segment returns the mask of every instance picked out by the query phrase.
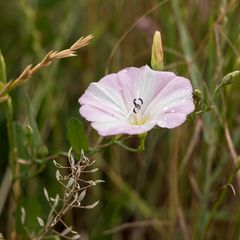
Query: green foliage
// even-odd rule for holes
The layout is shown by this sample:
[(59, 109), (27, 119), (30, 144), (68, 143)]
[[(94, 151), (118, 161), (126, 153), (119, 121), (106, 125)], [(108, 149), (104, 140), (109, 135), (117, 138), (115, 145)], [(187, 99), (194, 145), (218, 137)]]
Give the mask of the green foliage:
[(83, 150), (85, 151), (88, 150), (88, 142), (85, 133), (83, 124), (79, 119), (75, 118), (71, 118), (67, 123), (67, 137), (70, 144), (71, 144), (72, 149), (79, 153)]
[(43, 210), (41, 204), (41, 203), (37, 197), (35, 196), (30, 196), (26, 197), (22, 196), (19, 202), (19, 208), (16, 209), (15, 216), (16, 221), (18, 230), (26, 239), (27, 237), (25, 230), (24, 231), (23, 226), (20, 221), (21, 217), (21, 214), (20, 207), (22, 207), (25, 209), (26, 213), (25, 226), (35, 232), (39, 231), (40, 229), (40, 227), (37, 220), (37, 216), (43, 215), (42, 214)]
[(18, 151), (19, 157), (21, 157), (23, 159), (27, 159), (28, 157), (27, 151), (28, 135), (27, 131), (17, 122), (15, 122), (14, 125), (14, 133), (16, 144)]
[[(6, 83), (6, 67), (3, 55), (2, 54), (0, 49), (0, 83)], [(1, 86), (0, 89), (1, 91)]]
[[(171, 0), (156, 8), (143, 18), (139, 18), (155, 5), (160, 4), (162, 0), (133, 0), (129, 1), (97, 0), (92, 1), (72, 0), (67, 1), (51, 0), (21, 1), (0, 1), (1, 16), (0, 27), (0, 47), (5, 56), (0, 55), (0, 91), (4, 84), (17, 77), (27, 64), (36, 64), (50, 50), (62, 50), (83, 35), (94, 34), (94, 41), (90, 45), (79, 51), (77, 57), (58, 61), (32, 77), (28, 83), (11, 92), (10, 99), (0, 99), (0, 165), (0, 190), (7, 195), (6, 199), (0, 195), (0, 203), (3, 207), (0, 217), (0, 232), (9, 240), (8, 228), (14, 227), (13, 216), (17, 219), (16, 229), (21, 238), (26, 240), (26, 235), (19, 220), (21, 205), (26, 209), (26, 224), (33, 231), (39, 230), (36, 216), (46, 216), (50, 206), (43, 197), (43, 187), (48, 188), (50, 197), (62, 191), (56, 182), (53, 161), (64, 162), (70, 145), (78, 155), (83, 150), (92, 150), (94, 146), (99, 145), (98, 151), (91, 151), (100, 171), (88, 174), (103, 179), (107, 182), (94, 188), (89, 194), (85, 202), (90, 203), (99, 200), (99, 204), (95, 209), (88, 211), (73, 211), (64, 220), (91, 239), (111, 239), (115, 240), (128, 239), (149, 240), (162, 239), (238, 239), (240, 226), (239, 177), (235, 177), (231, 184), (228, 181), (235, 168), (236, 158), (240, 151), (240, 120), (239, 98), (240, 84), (238, 80), (240, 59), (240, 24), (240, 4), (238, 0), (220, 1), (189, 1)], [(144, 152), (131, 152), (125, 149), (121, 145), (137, 150), (139, 138), (128, 138), (126, 142), (115, 144), (107, 139), (101, 139), (78, 114), (79, 105), (77, 100), (86, 89), (90, 82), (97, 81), (103, 76), (112, 50), (118, 44), (109, 66), (110, 73), (128, 66), (142, 66), (150, 62), (152, 37), (156, 29), (161, 31), (164, 53), (164, 70), (171, 71), (190, 79), (197, 90), (194, 95), (196, 110), (189, 118), (189, 122), (175, 130), (157, 129), (150, 132), (146, 138)], [(20, 189), (19, 195), (13, 195), (4, 179), (7, 165), (11, 167)], [(237, 192), (235, 197), (231, 187)], [(69, 120), (70, 116), (78, 116)], [(55, 228), (61, 230), (62, 225)]]

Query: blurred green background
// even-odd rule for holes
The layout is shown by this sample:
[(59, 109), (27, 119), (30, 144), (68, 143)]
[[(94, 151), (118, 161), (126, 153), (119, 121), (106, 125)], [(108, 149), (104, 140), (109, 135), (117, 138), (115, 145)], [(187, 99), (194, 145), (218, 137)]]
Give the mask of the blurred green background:
[[(81, 49), (77, 57), (55, 61), (52, 65), (38, 73), (26, 84), (11, 92), (13, 103), (15, 125), (19, 154), (19, 158), (28, 160), (23, 148), (26, 137), (26, 126), (31, 125), (35, 133), (39, 131), (38, 139), (35, 143), (36, 156), (40, 157), (39, 149), (47, 145), (49, 157), (70, 149), (66, 134), (67, 122), (72, 116), (80, 119), (78, 99), (91, 81), (97, 81), (103, 77), (106, 71), (113, 72), (129, 66), (141, 66), (150, 63), (150, 58), (152, 39), (155, 30), (160, 30), (163, 37), (165, 70), (171, 71), (191, 79), (193, 86), (203, 91), (205, 103), (211, 97), (216, 86), (227, 73), (239, 69), (240, 59), (240, 4), (238, 0), (171, 0), (167, 1), (149, 0), (12, 0), (6, 1), (0, 0), (0, 47), (6, 63), (8, 80), (15, 79), (28, 64), (37, 64), (49, 50), (61, 50), (67, 48), (80, 37), (90, 34), (95, 35), (91, 44)], [(95, 166), (101, 169), (87, 179), (104, 179), (105, 183), (98, 185), (89, 192), (85, 200), (86, 204), (99, 200), (99, 205), (91, 210), (75, 210), (64, 219), (81, 234), (83, 239), (99, 240), (104, 239), (124, 240), (161, 239), (198, 239), (204, 235), (204, 239), (240, 239), (240, 216), (239, 181), (233, 181), (236, 197), (228, 186), (226, 196), (212, 217), (211, 223), (206, 233), (204, 233), (211, 211), (234, 168), (234, 158), (230, 150), (229, 135), (236, 152), (240, 151), (240, 132), (239, 83), (226, 87), (215, 100), (214, 109), (198, 117), (193, 121), (173, 130), (157, 129), (150, 132), (147, 137), (146, 150), (142, 153), (130, 153), (118, 146), (107, 148), (91, 157), (96, 160)], [(43, 187), (47, 188), (50, 194), (63, 191), (55, 179), (55, 168), (52, 161), (42, 158), (42, 164), (29, 168), (25, 166), (21, 167), (21, 193), (14, 215), (9, 215), (10, 202), (8, 197), (0, 217), (0, 230), (6, 237), (9, 227), (9, 218), (16, 218), (18, 236), (25, 240), (26, 236), (19, 220), (20, 216), (19, 210), (20, 206), (25, 206), (27, 226), (32, 231), (37, 231), (39, 227), (36, 216), (46, 217), (49, 210), (43, 194)], [(2, 181), (8, 162), (8, 152), (9, 148), (6, 127), (5, 105), (0, 104), (0, 181)], [(90, 147), (95, 145), (100, 136), (83, 120)], [(138, 138), (133, 138), (128, 142), (132, 146), (137, 146)], [(114, 49), (116, 50), (112, 58), (109, 57)], [(60, 157), (59, 161), (66, 161)]]

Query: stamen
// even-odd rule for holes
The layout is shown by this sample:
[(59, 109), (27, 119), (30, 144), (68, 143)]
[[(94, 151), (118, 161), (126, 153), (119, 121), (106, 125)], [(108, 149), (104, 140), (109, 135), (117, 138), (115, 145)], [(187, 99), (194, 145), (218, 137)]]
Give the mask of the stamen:
[[(135, 107), (133, 108), (133, 112), (136, 113), (137, 113), (137, 110), (141, 110), (141, 105), (143, 105), (143, 100), (140, 98), (136, 99), (133, 99), (133, 103)], [(141, 103), (139, 104), (138, 102), (137, 104), (137, 100)]]
[(140, 98), (137, 99), (141, 102), (141, 105), (143, 105), (143, 100)]
[(132, 125), (144, 125), (149, 120), (148, 116), (145, 115), (144, 112), (140, 111), (142, 110), (142, 106), (144, 103), (142, 98), (136, 98), (132, 100), (134, 101), (133, 102), (134, 106), (132, 110), (134, 114), (132, 114), (128, 115), (129, 119), (129, 123)]

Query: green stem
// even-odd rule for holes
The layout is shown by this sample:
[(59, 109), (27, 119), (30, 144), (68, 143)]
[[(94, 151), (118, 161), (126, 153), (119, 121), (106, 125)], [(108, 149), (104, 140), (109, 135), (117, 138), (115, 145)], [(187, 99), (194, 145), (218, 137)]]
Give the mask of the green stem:
[(116, 141), (115, 144), (116, 144), (127, 150), (131, 152), (139, 152), (139, 147), (137, 148), (132, 148), (119, 141)]
[(117, 141), (117, 140), (113, 142), (120, 146), (129, 151), (134, 152), (141, 152), (145, 150), (145, 140), (147, 133), (144, 133), (139, 135), (140, 140), (140, 144), (139, 144), (138, 148), (132, 148), (126, 145), (120, 141)]
[(123, 141), (128, 139), (130, 137), (128, 137), (121, 139), (119, 138), (121, 137), (120, 135), (116, 136), (108, 142), (105, 143), (89, 149), (89, 153), (88, 153), (90, 156), (95, 154), (97, 152), (101, 151), (101, 149), (108, 147), (115, 144), (120, 146), (125, 149), (131, 152), (141, 152), (145, 150), (145, 140), (147, 133), (144, 133), (139, 135), (140, 141), (138, 148), (134, 148), (130, 147), (123, 143)]
[(214, 91), (212, 99), (214, 99), (217, 94), (222, 86), (223, 86), (223, 83), (219, 84), (221, 85), (216, 86), (216, 87)]
[(145, 140), (147, 133), (144, 133), (139, 136), (140, 138), (140, 144), (138, 149), (140, 150), (138, 151), (144, 151), (145, 149)]
[[(19, 166), (17, 162), (18, 157), (17, 156), (17, 148), (14, 135), (13, 115), (13, 111), (12, 100), (10, 96), (8, 96), (8, 98), (6, 106), (7, 129), (8, 136), (9, 150), (9, 163), (10, 167), (13, 177), (13, 179), (17, 176), (19, 175)], [(13, 180), (12, 187), (12, 191), (13, 195), (10, 202), (9, 209), (9, 215), (8, 224), (9, 228), (8, 230), (8, 234), (16, 234), (16, 227), (13, 220), (12, 215), (13, 215), (16, 208), (16, 204), (18, 201), (20, 194), (20, 184), (19, 180)]]
[(17, 175), (16, 174), (16, 170), (17, 158), (17, 148), (15, 143), (14, 134), (13, 117), (13, 110), (11, 97), (8, 97), (7, 104), (7, 124), (7, 128), (9, 147), (9, 161), (13, 176)]
[(240, 168), (240, 158), (239, 158), (232, 173), (231, 174), (228, 179), (227, 182), (222, 189), (222, 190), (218, 198), (213, 207), (207, 220), (207, 222), (203, 231), (202, 237), (200, 239), (204, 240), (205, 238), (206, 240), (206, 235), (212, 220), (217, 210), (220, 206), (224, 200), (227, 192), (227, 186), (233, 182), (234, 178), (239, 170)]

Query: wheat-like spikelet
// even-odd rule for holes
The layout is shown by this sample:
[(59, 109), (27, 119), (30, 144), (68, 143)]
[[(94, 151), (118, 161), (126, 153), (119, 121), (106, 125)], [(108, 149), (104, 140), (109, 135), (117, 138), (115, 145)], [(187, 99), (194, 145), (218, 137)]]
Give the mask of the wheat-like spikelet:
[(21, 85), (25, 84), (33, 75), (41, 69), (46, 67), (50, 65), (54, 60), (62, 58), (66, 58), (70, 57), (77, 56), (77, 50), (89, 44), (91, 40), (93, 37), (93, 35), (89, 35), (86, 37), (82, 37), (78, 40), (68, 49), (67, 49), (60, 51), (51, 51), (43, 58), (41, 62), (40, 62), (34, 66), (31, 64), (27, 66), (19, 76), (14, 80), (9, 81), (8, 83), (3, 86), (0, 92), (0, 100), (2, 99), (4, 102), (5, 96), (5, 95), (18, 86)]

